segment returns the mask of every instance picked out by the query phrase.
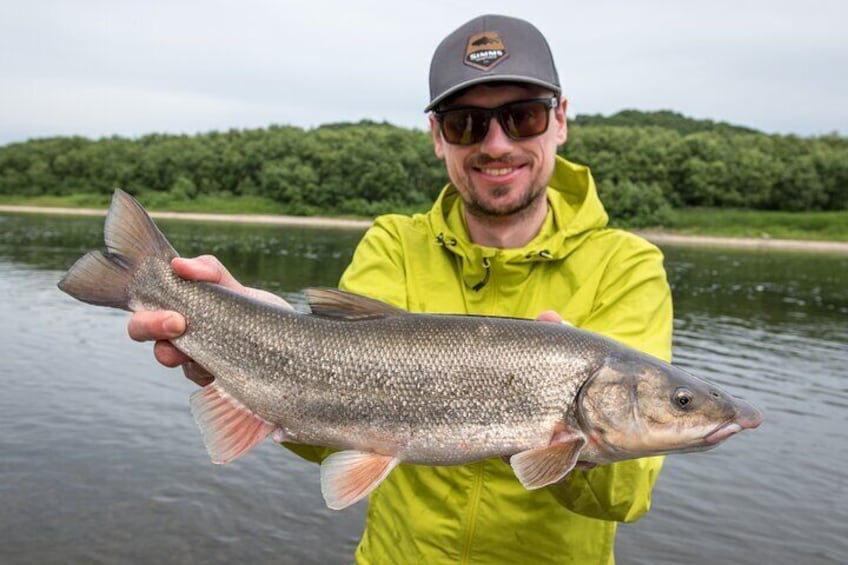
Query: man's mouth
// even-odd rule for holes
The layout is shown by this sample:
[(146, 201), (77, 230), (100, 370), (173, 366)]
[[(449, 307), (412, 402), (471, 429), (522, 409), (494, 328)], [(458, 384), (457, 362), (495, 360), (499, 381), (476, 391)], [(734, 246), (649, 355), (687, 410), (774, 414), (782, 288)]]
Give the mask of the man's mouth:
[(504, 167), (500, 168), (480, 168), (481, 172), (489, 176), (505, 176), (510, 174), (516, 169), (513, 167)]

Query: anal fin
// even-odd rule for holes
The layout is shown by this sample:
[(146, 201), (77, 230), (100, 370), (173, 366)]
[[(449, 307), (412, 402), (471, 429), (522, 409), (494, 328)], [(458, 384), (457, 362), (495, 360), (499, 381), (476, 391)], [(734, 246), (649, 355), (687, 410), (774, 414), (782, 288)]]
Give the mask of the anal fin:
[(266, 438), (277, 427), (252, 413), (213, 383), (192, 394), (190, 401), (192, 414), (202, 433), (204, 443), (213, 463), (228, 463), (238, 458)]
[(369, 452), (351, 450), (334, 453), (323, 461), (320, 469), (322, 494), (328, 507), (335, 510), (343, 509), (355, 503), (365, 497), (385, 479), (391, 471), (400, 462), (396, 457)]

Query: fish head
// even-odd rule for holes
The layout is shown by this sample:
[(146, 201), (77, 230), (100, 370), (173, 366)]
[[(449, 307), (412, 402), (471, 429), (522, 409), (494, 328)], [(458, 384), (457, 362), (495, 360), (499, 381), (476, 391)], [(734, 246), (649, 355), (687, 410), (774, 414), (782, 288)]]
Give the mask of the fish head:
[(762, 413), (752, 405), (674, 366), (649, 356), (630, 352), (617, 352), (610, 355), (602, 367), (584, 383), (578, 395), (577, 415), (580, 425), (601, 460), (612, 461), (668, 453), (698, 451), (710, 449), (741, 430), (755, 428), (762, 422)]

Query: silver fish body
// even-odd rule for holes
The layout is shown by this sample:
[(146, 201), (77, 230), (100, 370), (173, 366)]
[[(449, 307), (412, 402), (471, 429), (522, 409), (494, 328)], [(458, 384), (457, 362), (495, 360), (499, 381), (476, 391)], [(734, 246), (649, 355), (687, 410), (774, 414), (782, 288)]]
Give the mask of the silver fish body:
[(214, 462), (234, 460), (272, 432), (275, 439), (340, 449), (322, 464), (322, 488), (330, 508), (343, 508), (368, 494), (399, 462), (434, 465), (456, 465), (495, 456), (508, 456), (519, 480), (528, 488), (538, 488), (559, 480), (579, 461), (601, 463), (655, 454), (708, 449), (741, 429), (758, 426), (762, 417), (755, 408), (672, 366), (603, 337), (565, 325), (504, 318), (446, 315), (413, 315), (380, 302), (330, 289), (309, 289), (310, 315), (249, 298), (216, 285), (182, 280), (173, 273), (169, 261), (177, 255), (138, 203), (127, 194), (117, 191), (105, 225), (106, 253), (89, 253), (72, 268), (60, 284), (61, 289), (86, 302), (135, 310), (174, 310), (186, 316), (187, 332), (173, 343), (215, 375), (215, 382), (192, 396), (192, 409)]
[[(353, 321), (298, 313), (244, 298), (218, 287), (171, 280), (167, 294), (143, 303), (143, 309), (174, 309), (186, 315), (189, 330), (174, 343), (214, 374), (219, 387), (264, 419), (279, 427), (290, 441), (346, 449), (369, 449), (396, 455), (405, 462), (441, 465), (456, 464), (547, 445), (554, 425), (566, 415), (575, 424), (574, 399), (582, 383), (601, 366), (615, 344), (565, 326), (506, 319), (463, 316), (394, 314)], [(173, 278), (169, 265), (158, 265), (162, 278)]]

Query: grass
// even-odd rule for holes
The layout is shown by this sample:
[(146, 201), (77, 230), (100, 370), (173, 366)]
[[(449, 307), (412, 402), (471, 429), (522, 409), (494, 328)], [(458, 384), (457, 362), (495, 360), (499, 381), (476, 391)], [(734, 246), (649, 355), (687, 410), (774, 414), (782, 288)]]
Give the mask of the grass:
[(762, 238), (841, 241), (848, 241), (848, 211), (820, 212), (787, 212), (723, 209), (677, 209), (673, 211), (673, 220), (667, 231), (680, 234)]
[[(284, 206), (270, 199), (252, 196), (243, 196), (239, 197), (220, 195), (208, 195), (193, 199), (183, 198), (167, 193), (148, 192), (138, 195), (147, 209), (163, 211), (245, 214), (287, 214)], [(0, 195), (0, 204), (76, 208), (108, 208), (112, 195), (86, 194), (74, 194), (63, 196), (52, 196), (20, 197)]]
[[(695, 208), (674, 210), (671, 225), (662, 227), (663, 231), (680, 234), (784, 239), (848, 241), (848, 210), (835, 212), (787, 212)], [(152, 210), (167, 211), (243, 214), (287, 214), (291, 213), (285, 206), (269, 199), (253, 196), (238, 197), (222, 195), (203, 196), (196, 199), (179, 198), (172, 194), (156, 193), (141, 194), (145, 206)], [(0, 204), (8, 204), (53, 207), (74, 207), (107, 208), (110, 200), (110, 195), (75, 194), (63, 196), (18, 197), (0, 194)]]
[(183, 212), (198, 212), (228, 214), (290, 214), (291, 212), (283, 205), (270, 199), (256, 196), (204, 195), (194, 199), (182, 198), (166, 193), (156, 193), (151, 192), (137, 195), (146, 208), (153, 210)]
[(0, 204), (7, 205), (39, 206), (48, 207), (89, 208), (103, 208), (108, 207), (111, 197), (108, 195), (84, 194), (74, 194), (62, 196), (47, 195), (27, 197), (10, 195), (0, 195)]

